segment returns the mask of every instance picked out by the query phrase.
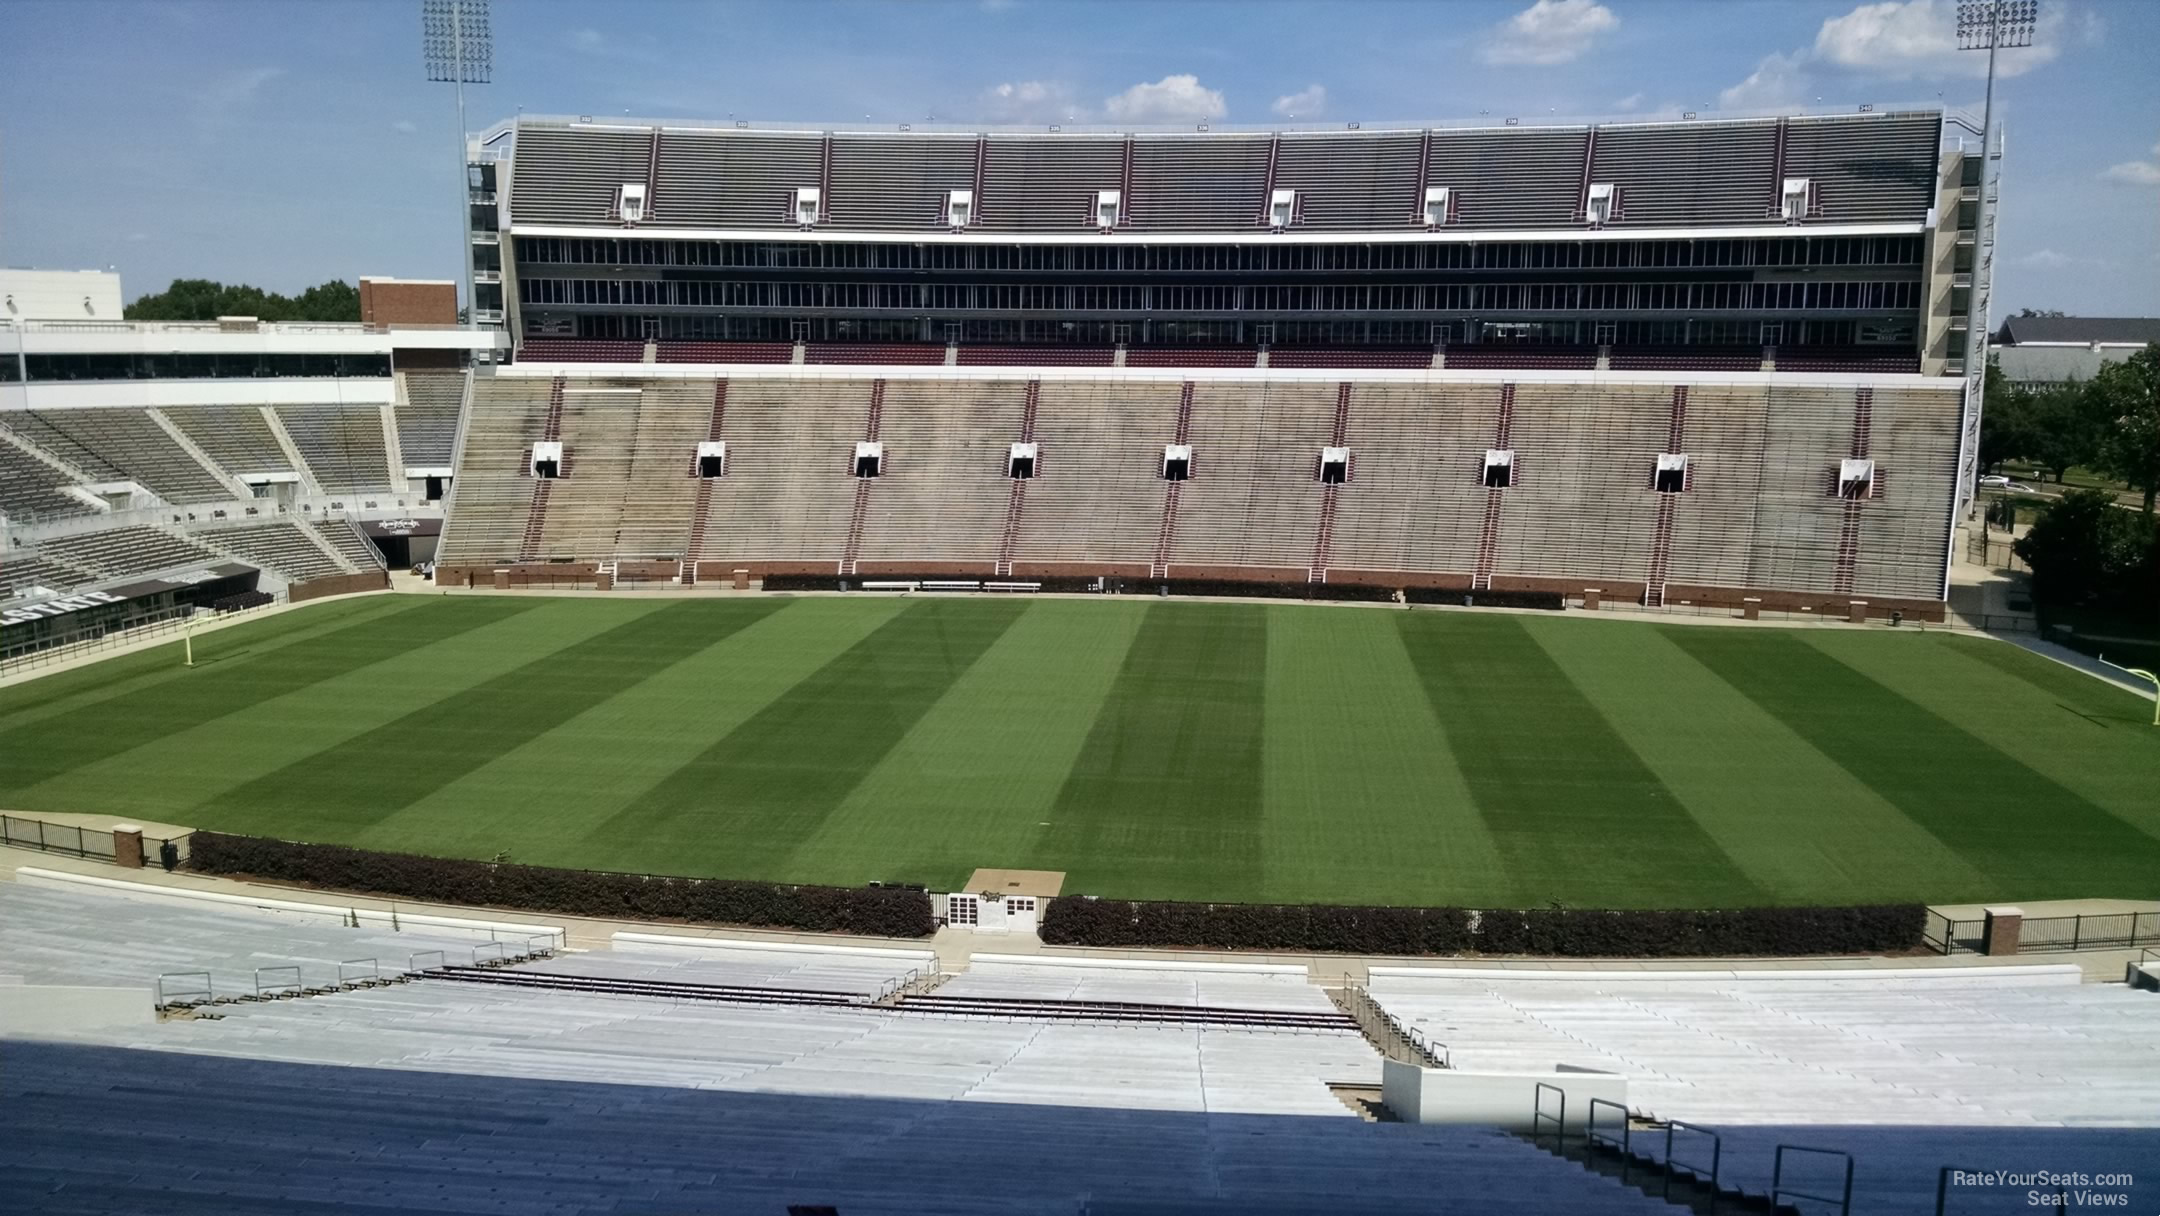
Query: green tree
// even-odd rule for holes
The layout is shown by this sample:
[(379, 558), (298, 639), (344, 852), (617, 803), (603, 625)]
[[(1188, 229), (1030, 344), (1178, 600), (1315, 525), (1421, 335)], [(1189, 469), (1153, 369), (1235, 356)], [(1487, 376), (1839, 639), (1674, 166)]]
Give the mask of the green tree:
[(2154, 518), (2118, 508), (2113, 495), (2101, 490), (2072, 490), (2043, 510), (2028, 534), (2014, 542), (2013, 550), (2032, 569), (2034, 598), (2044, 611), (2084, 608), (2127, 611), (2150, 587), (2156, 542)]
[(2106, 435), (2106, 425), (2096, 406), (2096, 401), (2085, 383), (2073, 381), (2044, 388), (2030, 394), (2025, 411), (2026, 432), (2022, 439), (2023, 456), (2028, 457), (2059, 484), (2070, 467), (2090, 465), (2098, 458)]
[(1991, 471), (1996, 470), (2006, 460), (2029, 455), (2032, 444), (2030, 393), (2006, 380), (2001, 372), (1998, 359), (1991, 356), (1986, 370), (1981, 423), (1979, 462), (1982, 468)]
[(244, 284), (229, 285), (204, 279), (177, 279), (163, 292), (145, 295), (126, 308), (125, 317), (131, 320), (213, 320), (220, 316), (249, 316), (268, 321), (359, 321), (360, 313), (357, 287), (337, 279), (307, 289), (297, 297), (289, 297)]
[(2102, 426), (2094, 463), (2102, 471), (2143, 492), (2143, 512), (2150, 517), (2155, 511), (2156, 492), (2160, 492), (2160, 343), (2153, 343), (2126, 361), (2105, 364), (2087, 389), (2092, 400), (2090, 408)]

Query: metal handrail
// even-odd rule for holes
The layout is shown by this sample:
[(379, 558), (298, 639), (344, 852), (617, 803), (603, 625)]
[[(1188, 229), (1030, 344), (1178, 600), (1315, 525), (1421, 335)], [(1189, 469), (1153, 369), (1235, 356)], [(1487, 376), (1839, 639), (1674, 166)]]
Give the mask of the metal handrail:
[[(1544, 1082), (1537, 1082), (1534, 1089), (1533, 1100), (1532, 1142), (1540, 1142), (1542, 1138), (1542, 1127), (1548, 1121), (1553, 1124), (1556, 1145), (1564, 1145), (1565, 1137), (1566, 1095), (1563, 1088)], [(1545, 1110), (1545, 1096), (1548, 1091), (1559, 1096), (1559, 1109), (1557, 1115), (1546, 1115)]]
[[(1623, 1104), (1600, 1098), (1592, 1098), (1589, 1102), (1585, 1129), (1587, 1142), (1592, 1145), (1606, 1144), (1616, 1149), (1624, 1156), (1631, 1154), (1632, 1115)], [(1597, 1119), (1600, 1108), (1607, 1108), (1620, 1112), (1620, 1132), (1618, 1136), (1600, 1130)]]
[[(377, 959), (369, 958), (341, 961), (337, 967), (337, 982), (341, 987), (350, 983), (365, 982), (371, 984), (381, 982), (380, 967)], [(363, 966), (367, 967), (367, 973), (363, 979), (349, 980), (347, 976), (348, 968), (358, 969)]]
[(1677, 1170), (1685, 1170), (1692, 1176), (1699, 1179), (1704, 1177), (1699, 1164), (1679, 1161), (1674, 1157), (1673, 1144), (1675, 1132), (1681, 1130), (1709, 1137), (1712, 1150), (1707, 1181), (1713, 1189), (1717, 1188), (1722, 1156), (1721, 1134), (1708, 1128), (1678, 1120), (1667, 1122), (1664, 1162), (1668, 1192), (1673, 1173)]
[[(443, 950), (430, 950), (412, 953), (408, 961), (408, 971), (415, 973), (441, 969), (447, 965), (446, 956)], [(421, 966), (420, 960), (430, 957), (435, 960), (433, 968)]]
[[(1837, 1204), (1840, 1216), (1850, 1216), (1854, 1162), (1851, 1154), (1840, 1150), (1823, 1149), (1797, 1145), (1779, 1144), (1775, 1149), (1772, 1185), (1770, 1197), (1773, 1207), (1785, 1198), (1789, 1198)], [(1813, 1194), (1785, 1186), (1782, 1180), (1787, 1152), (1843, 1158), (1844, 1166), (1841, 1195), (1835, 1196)]]
[[(299, 995), (304, 991), (300, 966), (294, 965), (273, 965), (254, 969), (253, 977), (256, 997), (261, 1000), (264, 996)], [(290, 973), (290, 980), (273, 980), (266, 985), (264, 973)]]
[[(207, 971), (162, 972), (156, 979), (157, 1007), (163, 1009), (178, 1003), (176, 998), (200, 994), (205, 1004), (215, 999), (214, 989), (211, 973)], [(201, 977), (201, 987), (168, 991), (168, 981), (182, 977)]]

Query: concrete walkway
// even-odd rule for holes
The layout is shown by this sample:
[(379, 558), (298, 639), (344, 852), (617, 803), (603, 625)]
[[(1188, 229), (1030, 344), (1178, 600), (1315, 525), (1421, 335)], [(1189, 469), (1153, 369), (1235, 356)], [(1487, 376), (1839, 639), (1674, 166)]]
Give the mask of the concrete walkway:
[(146, 868), (126, 871), (108, 863), (27, 849), (0, 847), (0, 881), (14, 881), (17, 868), (34, 867), (168, 887), (280, 898), (326, 906), (485, 919), (493, 911), (521, 922), (561, 926), (572, 949), (606, 949), (617, 932), (661, 933), (722, 941), (933, 948), (946, 972), (966, 971), (977, 954), (1185, 962), (1290, 964), (1305, 967), (1313, 984), (1365, 983), (1372, 965), (1435, 968), (1478, 968), (1597, 972), (1660, 970), (1804, 969), (1947, 967), (1979, 968), (2047, 961), (2079, 964), (2088, 982), (2122, 981), (2127, 965), (2138, 960), (2139, 950), (2104, 950), (1997, 958), (1973, 955), (1831, 956), (1784, 958), (1570, 960), (1531, 958), (1455, 958), (1187, 950), (1103, 949), (1044, 945), (1034, 934), (996, 934), (946, 926), (929, 942), (843, 935), (576, 917), (357, 895)]

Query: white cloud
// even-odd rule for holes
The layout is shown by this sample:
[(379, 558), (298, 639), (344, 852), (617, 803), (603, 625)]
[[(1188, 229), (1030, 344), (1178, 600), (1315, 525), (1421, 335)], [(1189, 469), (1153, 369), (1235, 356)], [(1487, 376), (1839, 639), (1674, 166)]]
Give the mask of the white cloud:
[(2064, 254), (2051, 248), (2044, 248), (2015, 259), (2017, 265), (2028, 268), (2043, 269), (2060, 269), (2073, 266), (2102, 264), (2102, 259)]
[(411, 134), (417, 132), (417, 126), (413, 121), (400, 119), (393, 122), (391, 126), (394, 131), (405, 134)]
[(2141, 161), (2130, 161), (2111, 166), (2101, 173), (2101, 179), (2126, 184), (2140, 186), (2160, 185), (2160, 164)]
[(1323, 85), (1315, 83), (1298, 92), (1280, 97), (1270, 106), (1273, 112), (1284, 117), (1308, 119), (1320, 117), (1326, 109), (1327, 91)]
[[(1955, 0), (1885, 0), (1881, 3), (1863, 4), (1842, 16), (1824, 20), (1813, 47), (1815, 55), (1826, 64), (1903, 79), (1985, 75), (1987, 55), (1958, 49)], [(2016, 76), (2057, 58), (2066, 21), (2061, 3), (2046, 6), (2030, 47), (1998, 52), (1997, 75)]]
[(1223, 117), (1227, 112), (1222, 93), (1202, 86), (1194, 74), (1173, 74), (1153, 83), (1138, 84), (1105, 100), (1103, 109), (1112, 120), (1139, 123), (1197, 121)]
[(1636, 92), (1613, 103), (1613, 107), (1617, 112), (1628, 113), (1640, 109), (1647, 96), (1641, 92)]
[(1760, 61), (1753, 73), (1740, 83), (1719, 93), (1719, 107), (1725, 109), (1770, 108), (1798, 103), (1806, 96), (1807, 86), (1803, 52), (1791, 54), (1772, 53)]
[(1591, 0), (1540, 0), (1490, 31), (1480, 55), (1489, 64), (1553, 65), (1570, 61), (1585, 53), (1598, 38), (1618, 27), (1619, 19), (1610, 9)]
[(1086, 108), (1078, 104), (1069, 85), (1058, 81), (1029, 80), (1002, 82), (985, 90), (978, 100), (978, 107), (985, 117), (1001, 122), (1053, 123), (1087, 117)]

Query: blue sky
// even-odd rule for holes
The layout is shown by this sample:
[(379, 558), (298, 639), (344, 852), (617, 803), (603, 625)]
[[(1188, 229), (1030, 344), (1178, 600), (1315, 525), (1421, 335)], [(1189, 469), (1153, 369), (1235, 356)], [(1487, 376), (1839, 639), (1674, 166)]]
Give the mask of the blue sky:
[[(1098, 121), (1338, 122), (1510, 115), (1676, 115), (1679, 110), (1943, 100), (1979, 110), (1981, 55), (1954, 51), (1950, 1), (1532, 0), (1310, 4), (1220, 0), (691, 3), (686, 0), (495, 0), (495, 83), (468, 91), (474, 128), (516, 113), (856, 121)], [(455, 273), (454, 114), (449, 88), (420, 80), (418, 0), (0, 0), (0, 264), (51, 268), (118, 267), (132, 296), (182, 276), (247, 281), (282, 291), (361, 273), (446, 278)], [(2007, 52), (1997, 98), (2010, 126), (1997, 310), (2047, 306), (2085, 314), (2160, 315), (2160, 3), (2155, 0), (2048, 0), (2034, 49)]]

